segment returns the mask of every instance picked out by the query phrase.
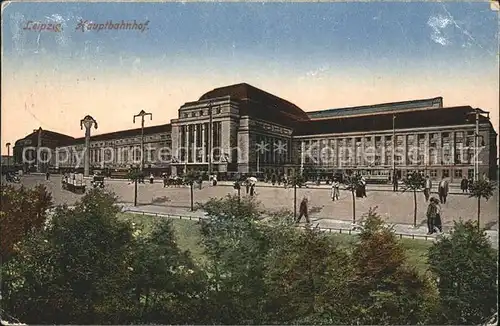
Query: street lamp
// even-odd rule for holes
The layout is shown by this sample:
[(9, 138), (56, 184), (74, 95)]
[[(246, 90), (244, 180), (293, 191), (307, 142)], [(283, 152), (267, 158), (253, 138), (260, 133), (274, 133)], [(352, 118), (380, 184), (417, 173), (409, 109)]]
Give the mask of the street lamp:
[(479, 119), (481, 115), (481, 114), (485, 114), (488, 116), (485, 118), (489, 119), (489, 112), (483, 110), (479, 108), (475, 108), (473, 111), (468, 113), (470, 115), (475, 115), (475, 123), (474, 144), (474, 181), (478, 181), (479, 171), (479, 161), (478, 156), (479, 138), (483, 138), (482, 144), (484, 147), (484, 137), (481, 135), (479, 135)]
[(38, 133), (37, 138), (37, 144), (35, 156), (36, 158), (36, 170), (38, 173), (41, 172), (39, 161), (39, 151), (42, 144), (41, 145), (42, 140), (41, 137), (42, 133), (42, 129), (40, 126), (38, 129), (34, 129), (33, 132), (36, 133), (34, 132)]
[(7, 167), (10, 168), (10, 149), (11, 143), (9, 142), (6, 143), (7, 151)]
[(393, 187), (393, 191), (396, 191), (397, 184), (395, 164), (395, 146), (396, 142), (395, 135), (395, 124), (396, 116), (397, 115), (393, 114), (392, 125), (393, 125), (392, 140), (392, 181), (394, 186)]
[(89, 151), (90, 144), (90, 131), (93, 125), (97, 130), (98, 126), (97, 122), (92, 116), (88, 115), (87, 115), (80, 121), (81, 129), (85, 128), (85, 146), (84, 161), (85, 159), (84, 166), (84, 176), (87, 177), (89, 176), (90, 150)]
[(147, 113), (143, 110), (141, 110), (138, 115), (134, 115), (133, 119), (133, 123), (135, 123), (135, 118), (137, 117), (141, 117), (141, 163), (140, 168), (141, 172), (143, 171), (144, 161), (144, 120), (145, 116), (150, 116), (150, 120), (152, 120), (152, 115), (151, 113)]

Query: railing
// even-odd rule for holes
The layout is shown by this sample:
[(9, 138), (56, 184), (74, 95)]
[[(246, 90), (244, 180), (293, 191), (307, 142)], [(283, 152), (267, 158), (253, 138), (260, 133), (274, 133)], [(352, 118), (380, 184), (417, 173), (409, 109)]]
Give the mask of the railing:
[[(159, 217), (173, 218), (191, 220), (189, 221), (195, 220), (200, 221), (209, 219), (209, 216), (193, 216), (173, 214), (151, 212), (147, 212), (126, 208), (121, 211), (127, 213), (132, 213), (145, 216), (145, 215)], [(318, 227), (319, 223), (313, 228), (329, 233), (334, 233), (350, 235), (355, 235), (360, 233), (361, 231), (354, 229), (337, 228), (329, 227)], [(395, 235), (401, 239), (406, 238), (425, 240), (435, 240), (436, 236), (413, 234), (395, 233)], [(306, 228), (306, 225), (301, 225), (300, 228)]]

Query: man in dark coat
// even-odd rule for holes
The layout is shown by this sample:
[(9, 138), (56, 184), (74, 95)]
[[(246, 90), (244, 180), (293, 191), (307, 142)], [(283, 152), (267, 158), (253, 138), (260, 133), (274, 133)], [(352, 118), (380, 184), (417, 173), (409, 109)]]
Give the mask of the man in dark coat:
[(307, 203), (308, 205), (308, 201), (307, 197), (304, 197), (300, 205), (299, 217), (297, 218), (296, 223), (300, 223), (301, 218), (304, 216), (307, 224), (310, 224), (310, 221), (308, 215), (308, 208)]
[(461, 181), (461, 189), (463, 193), (467, 192), (468, 190), (468, 181), (464, 176), (463, 179)]
[(449, 184), (445, 177), (443, 175), (442, 179), (439, 184), (438, 189), (439, 196), (440, 200), (440, 202), (444, 204), (446, 203), (446, 199), (448, 195), (449, 191)]
[(438, 208), (436, 204), (438, 201), (436, 198), (432, 197), (430, 199), (430, 203), (429, 203), (426, 215), (427, 219), (428, 233), (429, 235), (434, 233), (435, 231), (435, 225), (437, 218), (438, 212)]

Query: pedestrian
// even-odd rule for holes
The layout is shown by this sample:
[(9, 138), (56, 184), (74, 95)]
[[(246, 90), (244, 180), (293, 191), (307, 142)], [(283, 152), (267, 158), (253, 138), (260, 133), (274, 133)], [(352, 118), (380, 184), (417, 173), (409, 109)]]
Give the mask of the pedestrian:
[(366, 192), (366, 184), (367, 184), (366, 180), (364, 176), (362, 176), (361, 179), (361, 196), (363, 197), (367, 197)]
[(469, 177), (468, 180), (468, 191), (471, 192), (473, 184), (473, 179)]
[(246, 192), (247, 196), (249, 194), (250, 186), (250, 182), (248, 179), (245, 181)]
[(437, 200), (434, 196), (430, 198), (430, 203), (429, 203), (426, 215), (427, 219), (428, 233), (429, 235), (434, 233), (435, 231), (435, 223), (437, 215), (437, 209), (438, 209), (436, 204)]
[(212, 182), (213, 186), (216, 186), (217, 184), (217, 176), (215, 173), (213, 176)]
[(331, 192), (332, 201), (339, 200), (339, 195), (340, 191), (339, 190), (339, 185), (340, 187), (338, 180), (335, 178), (332, 182), (332, 194)]
[(288, 184), (289, 180), (288, 181), (288, 177), (285, 173), (283, 180), (285, 190), (286, 189), (288, 188)]
[(466, 193), (468, 190), (468, 181), (464, 176), (461, 181), (461, 187), (462, 193)]
[(50, 176), (50, 172), (48, 170), (46, 173), (46, 180), (49, 180)]
[(438, 200), (436, 199), (434, 200), (436, 207), (436, 215), (434, 223), (434, 230), (437, 229), (441, 234), (442, 232), (442, 224), (441, 211), (442, 213), (441, 207)]
[(396, 170), (393, 174), (393, 192), (397, 192), (398, 190), (398, 175)]
[(250, 186), (250, 196), (254, 196), (255, 190), (255, 185), (253, 182)]
[(149, 176), (150, 180), (150, 184), (153, 184), (154, 182), (154, 177), (153, 173), (150, 173), (150, 178)]
[(438, 191), (440, 200), (440, 202), (444, 204), (446, 203), (446, 199), (449, 191), (449, 186), (448, 182), (443, 175), (441, 182), (440, 180)]
[(198, 179), (199, 189), (200, 191), (202, 188), (203, 178), (201, 174)]
[(296, 223), (300, 223), (301, 218), (304, 216), (307, 224), (310, 224), (310, 221), (308, 215), (308, 201), (307, 197), (304, 197), (300, 205), (299, 216), (296, 221)]
[(432, 187), (432, 182), (429, 176), (427, 174), (424, 186), (424, 191), (425, 201), (428, 202), (429, 200)]
[(273, 173), (271, 177), (271, 182), (273, 186), (276, 184), (276, 175)]

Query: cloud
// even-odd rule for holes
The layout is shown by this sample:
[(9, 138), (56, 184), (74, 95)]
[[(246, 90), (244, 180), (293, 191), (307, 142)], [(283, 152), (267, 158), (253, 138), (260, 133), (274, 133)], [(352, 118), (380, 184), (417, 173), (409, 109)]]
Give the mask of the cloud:
[(453, 23), (451, 19), (442, 15), (435, 16), (431, 16), (426, 24), (431, 27), (433, 31), (430, 37), (434, 42), (444, 46), (451, 44), (451, 42), (445, 35), (444, 31), (447, 27)]

